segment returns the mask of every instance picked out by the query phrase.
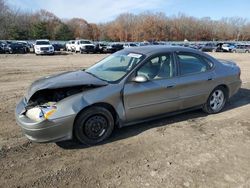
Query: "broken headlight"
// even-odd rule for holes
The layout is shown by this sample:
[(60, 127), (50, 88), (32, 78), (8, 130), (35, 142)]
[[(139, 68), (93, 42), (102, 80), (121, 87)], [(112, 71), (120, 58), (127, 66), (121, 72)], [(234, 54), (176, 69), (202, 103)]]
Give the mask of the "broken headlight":
[(35, 107), (27, 110), (25, 115), (32, 120), (37, 121), (42, 121), (49, 118), (50, 117), (56, 112), (57, 108), (54, 102), (48, 102), (48, 103), (38, 106)]

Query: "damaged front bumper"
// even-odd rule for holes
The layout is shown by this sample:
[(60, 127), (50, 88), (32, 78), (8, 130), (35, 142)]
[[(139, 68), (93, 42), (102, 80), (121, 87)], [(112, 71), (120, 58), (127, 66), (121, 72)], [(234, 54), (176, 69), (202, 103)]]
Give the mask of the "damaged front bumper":
[(74, 121), (75, 115), (68, 116), (60, 118), (54, 119), (46, 119), (42, 121), (36, 121), (29, 118), (25, 115), (22, 113), (27, 105), (25, 98), (23, 98), (18, 104), (16, 108), (15, 115), (17, 123), (19, 124), (27, 138), (35, 142), (55, 142), (64, 140), (68, 140), (72, 138), (73, 123)]

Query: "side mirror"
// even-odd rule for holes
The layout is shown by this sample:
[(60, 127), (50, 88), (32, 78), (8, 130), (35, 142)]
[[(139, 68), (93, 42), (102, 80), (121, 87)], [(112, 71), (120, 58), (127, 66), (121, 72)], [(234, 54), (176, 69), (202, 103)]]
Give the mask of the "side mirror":
[(141, 75), (137, 76), (132, 79), (133, 82), (142, 83), (149, 81), (148, 80), (145, 76)]

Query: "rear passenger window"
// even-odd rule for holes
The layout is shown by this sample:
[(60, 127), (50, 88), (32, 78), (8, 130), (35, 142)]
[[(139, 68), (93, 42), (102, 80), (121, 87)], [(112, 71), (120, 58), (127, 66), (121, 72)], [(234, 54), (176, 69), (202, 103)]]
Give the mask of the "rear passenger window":
[(177, 55), (179, 64), (180, 72), (181, 75), (184, 75), (198, 73), (204, 72), (211, 69), (213, 65), (210, 61), (198, 55), (190, 53), (178, 53)]

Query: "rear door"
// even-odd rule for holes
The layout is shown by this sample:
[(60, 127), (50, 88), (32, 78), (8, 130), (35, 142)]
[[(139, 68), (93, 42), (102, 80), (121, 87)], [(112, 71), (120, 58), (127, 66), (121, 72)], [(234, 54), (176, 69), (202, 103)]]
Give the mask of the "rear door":
[(168, 112), (174, 111), (179, 109), (179, 96), (177, 87), (175, 85), (177, 81), (176, 74), (176, 67), (174, 59), (172, 54), (161, 54), (163, 55), (158, 55), (151, 58), (142, 65), (139, 69), (135, 71), (135, 76), (140, 75), (147, 77), (148, 81), (142, 83), (138, 83), (131, 81), (127, 82), (124, 87), (124, 103), (126, 115), (127, 122), (129, 122), (146, 118), (159, 115)]
[(194, 53), (186, 52), (177, 52), (176, 57), (178, 64), (178, 79), (177, 83), (179, 90), (179, 95), (181, 102), (181, 109), (184, 109), (197, 106), (205, 103), (208, 97), (208, 96), (215, 86), (214, 77), (215, 75), (213, 69), (213, 63), (208, 59), (204, 57)]

